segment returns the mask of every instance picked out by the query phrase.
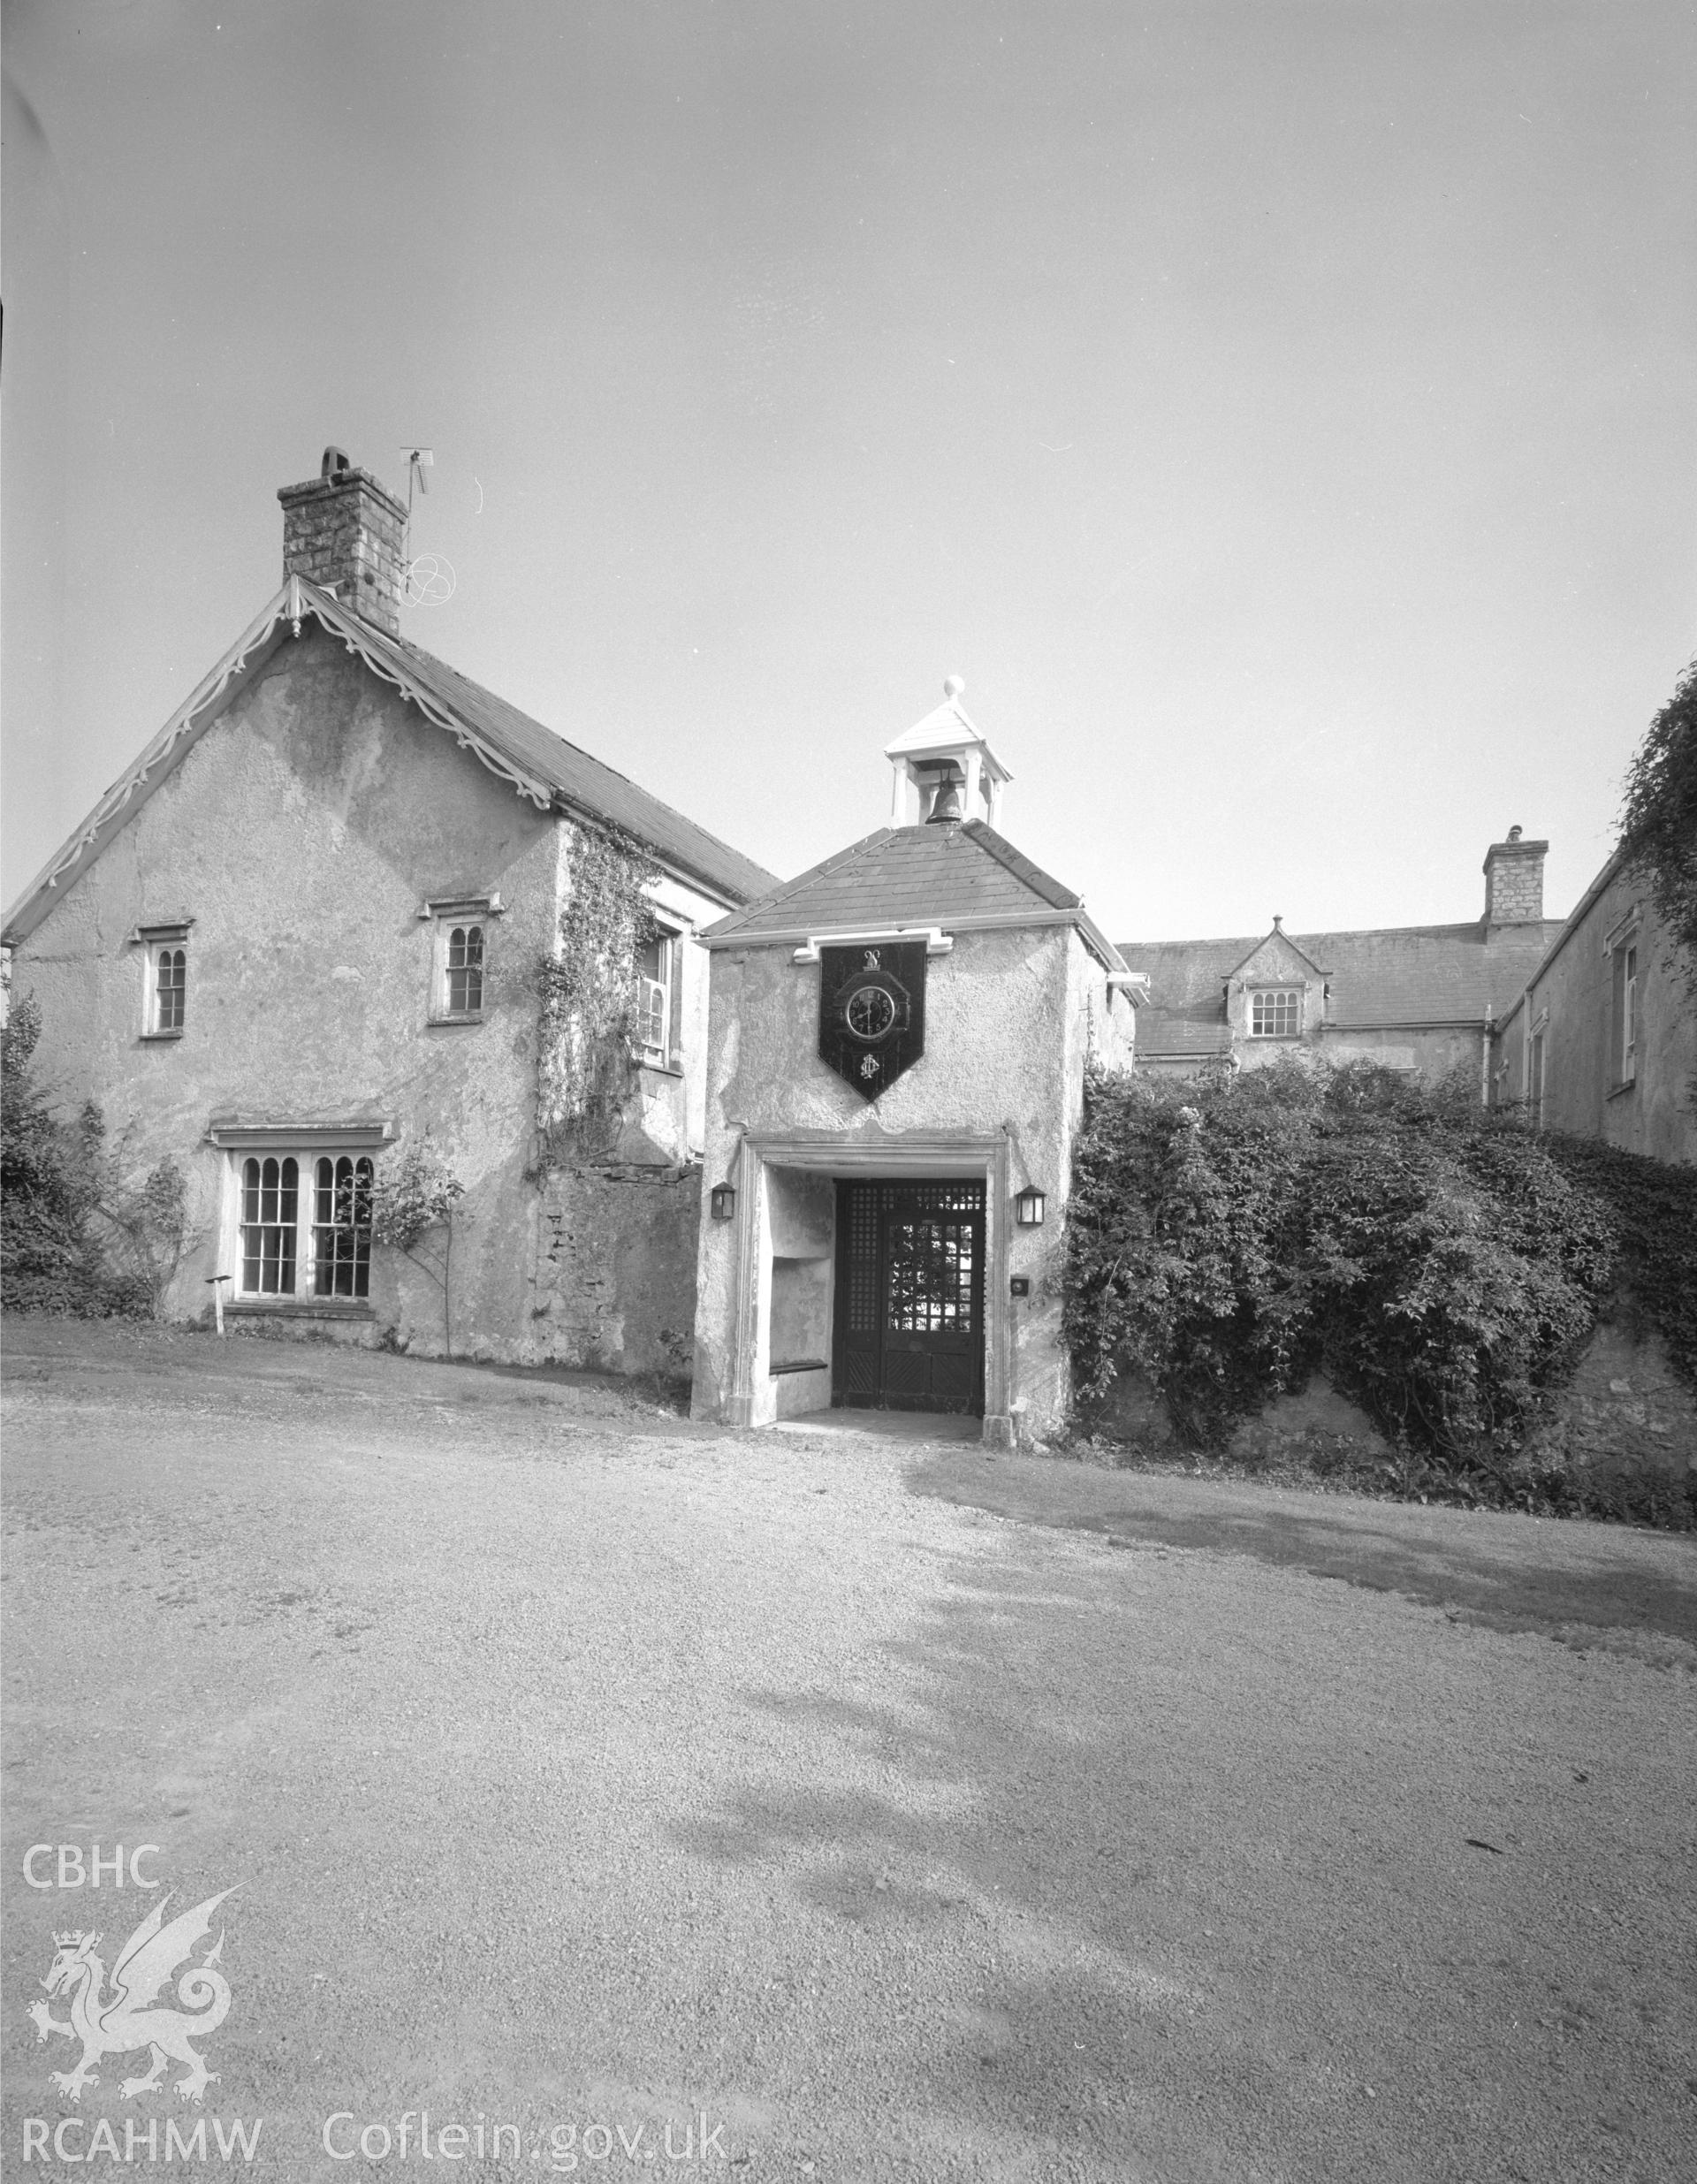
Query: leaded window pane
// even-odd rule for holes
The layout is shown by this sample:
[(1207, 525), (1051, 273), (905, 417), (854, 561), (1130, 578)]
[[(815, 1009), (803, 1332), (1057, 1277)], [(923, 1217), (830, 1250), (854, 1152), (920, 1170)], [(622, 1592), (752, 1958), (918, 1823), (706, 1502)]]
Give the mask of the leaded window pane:
[(449, 932), (446, 955), (446, 1006), (449, 1014), (473, 1014), (481, 1011), (483, 1000), (484, 938), (482, 925), (454, 925)]
[(323, 1297), (365, 1297), (369, 1292), (373, 1167), (369, 1157), (321, 1156), (316, 1165), (314, 1213), (314, 1294)]
[(293, 1295), (295, 1290), (299, 1199), (299, 1165), (293, 1156), (249, 1156), (243, 1166), (241, 1236), (241, 1292), (249, 1295)]
[(186, 1010), (186, 950), (181, 947), (159, 949), (156, 961), (156, 1030), (159, 1031), (180, 1031), (184, 1028)]

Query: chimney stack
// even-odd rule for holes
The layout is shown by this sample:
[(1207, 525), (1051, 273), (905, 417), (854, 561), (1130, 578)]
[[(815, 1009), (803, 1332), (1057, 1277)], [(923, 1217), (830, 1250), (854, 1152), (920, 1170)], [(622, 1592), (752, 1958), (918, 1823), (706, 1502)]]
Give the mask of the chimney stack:
[(1501, 926), (1540, 923), (1543, 917), (1543, 868), (1549, 841), (1524, 841), (1520, 826), (1511, 827), (1506, 840), (1490, 845), (1483, 866), (1487, 885), (1483, 922), (1488, 931)]
[(351, 465), (346, 453), (334, 446), (325, 448), (319, 477), (278, 490), (285, 519), (284, 572), (334, 592), (339, 602), (391, 635), (398, 636), (407, 509), (371, 473)]

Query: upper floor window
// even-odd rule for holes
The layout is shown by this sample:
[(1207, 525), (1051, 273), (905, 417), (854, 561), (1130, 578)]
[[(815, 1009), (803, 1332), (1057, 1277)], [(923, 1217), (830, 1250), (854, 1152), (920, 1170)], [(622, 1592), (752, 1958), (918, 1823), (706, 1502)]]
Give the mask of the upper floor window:
[(168, 925), (138, 927), (133, 937), (142, 943), (144, 969), (143, 1037), (154, 1039), (180, 1038), (186, 1028), (188, 921)]
[(435, 1023), (475, 1023), (483, 1018), (494, 920), (502, 911), (498, 895), (427, 903), (419, 915), (434, 920), (430, 1016)]
[(1299, 989), (1258, 990), (1251, 995), (1250, 1031), (1253, 1037), (1295, 1037), (1301, 1031), (1302, 996)]
[(480, 922), (453, 923), (445, 929), (443, 1011), (448, 1015), (475, 1015), (482, 1012), (483, 994), (484, 928)]
[(655, 1067), (676, 1066), (681, 1042), (679, 1020), (681, 961), (680, 936), (661, 929), (637, 953), (635, 963), (636, 1000), (634, 1042), (644, 1062)]

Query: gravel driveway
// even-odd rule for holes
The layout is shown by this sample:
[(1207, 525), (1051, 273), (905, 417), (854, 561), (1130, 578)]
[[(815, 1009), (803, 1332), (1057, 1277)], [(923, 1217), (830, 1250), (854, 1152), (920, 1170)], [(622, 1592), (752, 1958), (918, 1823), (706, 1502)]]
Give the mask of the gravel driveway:
[[(263, 2119), (249, 2176), (329, 2178), (548, 2175), (1354, 2184), (1675, 2179), (1697, 2173), (1693, 1992), (1693, 1556), (1682, 1539), (1116, 1475), (837, 1430), (735, 1435), (643, 1411), (605, 1388), (304, 1347), (21, 1323), (9, 1329), (3, 2157), (15, 2175), (88, 2176), (72, 2155), (167, 2132)], [(112, 2053), (75, 2106), (49, 2081), (79, 2051), (28, 2021), (59, 1929), (96, 1927), (106, 1964), (159, 1895), (28, 1886), (58, 1872), (57, 1846), (159, 1845), (141, 1868), (185, 1907), (240, 1883), (215, 1917), (232, 2002), (204, 2048), (217, 2077), (202, 2108), (119, 2087), (146, 2059)]]

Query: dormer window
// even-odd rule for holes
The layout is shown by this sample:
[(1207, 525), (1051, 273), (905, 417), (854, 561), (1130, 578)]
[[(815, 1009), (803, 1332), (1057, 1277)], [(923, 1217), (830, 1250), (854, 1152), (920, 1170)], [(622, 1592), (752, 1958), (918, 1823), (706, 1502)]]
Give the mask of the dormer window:
[(1258, 1038), (1293, 1038), (1300, 1035), (1302, 1025), (1302, 991), (1298, 988), (1256, 989), (1251, 995), (1250, 1035)]

